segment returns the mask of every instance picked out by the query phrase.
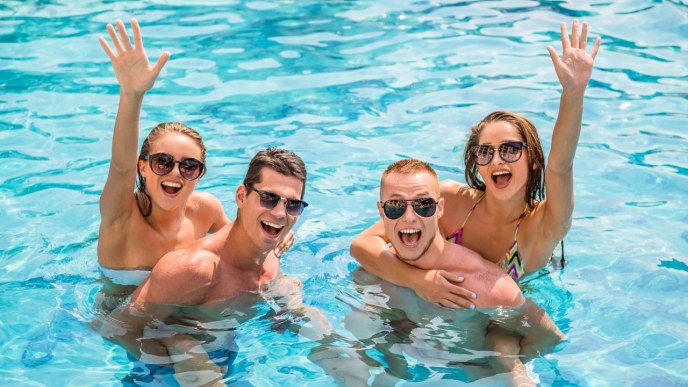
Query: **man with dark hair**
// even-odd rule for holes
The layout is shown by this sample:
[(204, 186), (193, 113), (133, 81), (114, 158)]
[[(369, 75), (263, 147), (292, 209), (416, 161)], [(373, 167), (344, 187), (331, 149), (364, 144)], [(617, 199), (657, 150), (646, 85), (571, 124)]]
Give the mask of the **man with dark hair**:
[(238, 208), (238, 215), (232, 227), (224, 227), (215, 233), (198, 240), (191, 245), (164, 255), (153, 269), (151, 274), (134, 293), (130, 302), (117, 309), (100, 328), (101, 333), (108, 339), (121, 345), (132, 355), (147, 363), (173, 365), (178, 379), (183, 382), (204, 383), (220, 381), (236, 354), (233, 350), (233, 338), (235, 325), (254, 317), (259, 309), (253, 306), (261, 297), (271, 299), (276, 308), (283, 307), (302, 316), (309, 324), (298, 331), (314, 340), (322, 339), (331, 329), (326, 319), (316, 309), (302, 305), (300, 295), (300, 283), (293, 278), (281, 277), (266, 289), (263, 285), (277, 278), (280, 270), (278, 259), (266, 263), (266, 257), (292, 228), (307, 204), (303, 200), (306, 178), (306, 169), (302, 160), (294, 153), (286, 150), (271, 147), (256, 154), (251, 161), (244, 182), (237, 188), (235, 196)]

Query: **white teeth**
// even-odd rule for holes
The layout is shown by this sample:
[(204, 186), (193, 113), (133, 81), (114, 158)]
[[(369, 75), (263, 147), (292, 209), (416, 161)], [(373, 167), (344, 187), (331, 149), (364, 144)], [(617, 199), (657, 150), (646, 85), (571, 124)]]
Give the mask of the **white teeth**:
[(263, 221), (261, 222), (268, 226), (279, 229), (281, 229), (285, 226), (283, 226), (276, 224), (265, 221)]
[(165, 181), (161, 183), (163, 184), (161, 185), (177, 188), (181, 188), (181, 184), (180, 183), (174, 182)]
[(495, 172), (492, 174), (493, 176), (502, 175), (510, 174), (510, 172), (506, 171), (498, 171), (500, 172)]
[(402, 233), (407, 234), (412, 234), (420, 232), (420, 230), (414, 229), (403, 229), (398, 232)]

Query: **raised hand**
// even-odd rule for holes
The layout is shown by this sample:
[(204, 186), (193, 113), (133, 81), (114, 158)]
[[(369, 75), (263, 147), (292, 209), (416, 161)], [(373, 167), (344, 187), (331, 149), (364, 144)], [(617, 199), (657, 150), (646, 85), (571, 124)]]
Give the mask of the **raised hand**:
[(568, 35), (566, 23), (562, 22), (561, 24), (562, 58), (558, 56), (556, 51), (552, 46), (548, 46), (547, 49), (550, 55), (555, 68), (555, 71), (564, 91), (583, 93), (586, 88), (592, 73), (593, 64), (602, 40), (598, 37), (592, 50), (589, 54), (586, 52), (588, 25), (585, 21), (582, 25), (582, 31), (579, 39), (579, 27), (578, 20), (574, 19), (572, 27), (571, 39)]
[(99, 37), (99, 42), (110, 59), (112, 63), (116, 76), (121, 88), (121, 93), (143, 94), (152, 87), (158, 75), (170, 56), (170, 52), (164, 52), (160, 57), (155, 65), (151, 66), (147, 56), (144, 50), (140, 28), (136, 19), (131, 18), (131, 25), (134, 37), (134, 46), (133, 48), (123, 22), (120, 20), (115, 21), (119, 34), (119, 38), (112, 24), (107, 25), (108, 32), (116, 51), (116, 53), (111, 49), (104, 37)]

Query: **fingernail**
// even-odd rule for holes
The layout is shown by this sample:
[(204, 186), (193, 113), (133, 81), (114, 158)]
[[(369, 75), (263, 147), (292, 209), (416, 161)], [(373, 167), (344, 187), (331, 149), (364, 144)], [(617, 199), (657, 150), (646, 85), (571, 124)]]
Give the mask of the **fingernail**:
[(474, 293), (470, 296), (474, 299), (478, 298), (476, 297), (478, 296)]
[(464, 277), (460, 276), (458, 276), (458, 281), (464, 281)]
[(471, 309), (475, 309), (475, 305), (474, 304), (470, 304), (469, 308)]

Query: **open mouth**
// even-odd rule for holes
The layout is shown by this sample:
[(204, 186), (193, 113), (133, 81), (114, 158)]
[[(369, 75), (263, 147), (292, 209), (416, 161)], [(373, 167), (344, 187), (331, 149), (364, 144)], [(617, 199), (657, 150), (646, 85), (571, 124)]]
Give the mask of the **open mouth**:
[(416, 247), (421, 237), (422, 232), (417, 229), (403, 229), (398, 232), (400, 240), (405, 247)]
[(491, 177), (497, 188), (503, 188), (507, 186), (510, 180), (512, 175), (510, 172), (506, 171), (501, 171), (493, 173)]
[(263, 230), (271, 237), (275, 237), (279, 235), (284, 226), (283, 226), (265, 221), (261, 221), (261, 225)]
[(182, 186), (180, 183), (168, 181), (164, 181), (161, 183), (161, 187), (163, 190), (165, 192), (172, 195), (177, 193), (181, 190)]

